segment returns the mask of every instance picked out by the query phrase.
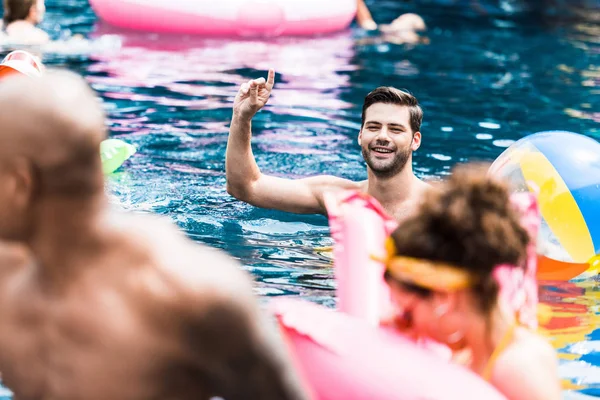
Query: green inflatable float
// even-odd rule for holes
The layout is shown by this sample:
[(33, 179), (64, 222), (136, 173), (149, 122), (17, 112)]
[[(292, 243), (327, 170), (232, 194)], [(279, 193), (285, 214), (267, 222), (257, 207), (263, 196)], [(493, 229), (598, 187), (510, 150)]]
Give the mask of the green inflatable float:
[(100, 153), (102, 164), (104, 174), (108, 175), (115, 171), (128, 159), (134, 154), (136, 153), (136, 148), (130, 144), (118, 139), (107, 139), (100, 143)]

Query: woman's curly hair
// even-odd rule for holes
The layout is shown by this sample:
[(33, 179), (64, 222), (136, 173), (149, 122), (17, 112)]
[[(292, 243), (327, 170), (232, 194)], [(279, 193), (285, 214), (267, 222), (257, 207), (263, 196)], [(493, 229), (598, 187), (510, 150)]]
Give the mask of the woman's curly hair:
[(498, 287), (492, 276), (494, 267), (501, 264), (523, 265), (526, 258), (526, 250), (530, 239), (528, 233), (520, 223), (520, 213), (510, 204), (510, 191), (507, 183), (488, 176), (484, 165), (467, 164), (455, 168), (450, 178), (435, 188), (428, 191), (417, 211), (407, 219), (393, 232), (392, 237), (399, 255), (436, 261), (452, 264), (469, 272), (477, 283), (473, 289), (479, 300), (483, 311), (489, 311), (495, 304), (498, 292)]

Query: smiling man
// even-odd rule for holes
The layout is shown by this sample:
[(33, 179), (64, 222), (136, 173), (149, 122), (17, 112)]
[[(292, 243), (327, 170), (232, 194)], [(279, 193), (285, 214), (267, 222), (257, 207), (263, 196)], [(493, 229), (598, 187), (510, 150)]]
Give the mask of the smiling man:
[(226, 156), (227, 190), (234, 197), (258, 207), (274, 209), (296, 213), (325, 213), (324, 192), (346, 189), (360, 190), (376, 198), (388, 213), (398, 219), (408, 214), (420, 199), (422, 194), (429, 186), (414, 175), (412, 168), (412, 153), (418, 149), (421, 143), (420, 127), (423, 114), (416, 98), (409, 93), (390, 87), (379, 87), (365, 97), (362, 114), (362, 125), (357, 139), (367, 165), (368, 177), (366, 181), (356, 182), (337, 177), (325, 175), (293, 180), (262, 174), (254, 159), (251, 147), (251, 119), (267, 103), (274, 85), (274, 71), (270, 70), (266, 81), (262, 78), (249, 81), (242, 85), (235, 99)]

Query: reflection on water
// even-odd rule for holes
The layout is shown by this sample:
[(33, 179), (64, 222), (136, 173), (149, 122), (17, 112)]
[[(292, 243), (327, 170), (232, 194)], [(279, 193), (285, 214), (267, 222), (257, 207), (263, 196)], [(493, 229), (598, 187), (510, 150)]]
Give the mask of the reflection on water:
[[(277, 70), (277, 90), (270, 101), (274, 106), (254, 123), (258, 163), (265, 169), (281, 175), (300, 177), (323, 170), (323, 162), (343, 168), (352, 160), (356, 169), (364, 173), (358, 154), (347, 157), (348, 137), (344, 132), (360, 127), (344, 119), (352, 104), (340, 99), (340, 90), (349, 86), (348, 77), (340, 73), (351, 70), (350, 59), (353, 53), (353, 39), (349, 32), (317, 40), (283, 39), (267, 42), (249, 41), (230, 42), (189, 38), (184, 42), (148, 34), (128, 34), (119, 52), (94, 55), (96, 62), (87, 69), (88, 79), (106, 100), (113, 134), (136, 144), (141, 150), (127, 170), (112, 178), (109, 184), (114, 199), (124, 207), (168, 214), (195, 239), (224, 248), (247, 264), (247, 268), (257, 276), (259, 293), (268, 295), (287, 294), (302, 295), (331, 304), (332, 286), (329, 255), (314, 249), (330, 245), (326, 220), (322, 217), (301, 217), (258, 210), (233, 200), (224, 190), (224, 156), (232, 101), (241, 82), (266, 73), (271, 66)], [(101, 24), (99, 34), (118, 32)]]
[[(301, 177), (323, 173), (363, 180), (367, 174), (356, 142), (363, 96), (382, 83), (411, 90), (420, 100), (425, 110), (422, 147), (414, 157), (417, 174), (434, 180), (447, 173), (454, 163), (472, 159), (492, 160), (513, 142), (527, 134), (542, 130), (563, 129), (600, 137), (598, 126), (600, 53), (598, 12), (583, 1), (462, 0), (376, 1), (372, 8), (377, 21), (388, 22), (403, 12), (419, 12), (427, 22), (429, 45), (400, 46), (375, 35), (352, 30), (320, 38), (283, 38), (266, 41), (201, 39), (119, 31), (95, 20), (85, 0), (48, 0), (49, 17), (46, 24), (58, 39), (63, 32), (91, 34), (92, 44), (84, 50), (52, 51), (43, 57), (47, 64), (69, 67), (85, 75), (104, 100), (111, 135), (135, 144), (140, 149), (122, 171), (110, 177), (107, 190), (115, 206), (168, 215), (195, 240), (224, 249), (238, 259), (256, 276), (258, 294), (299, 296), (331, 306), (335, 305), (330, 252), (323, 250), (332, 244), (324, 216), (300, 216), (257, 209), (232, 199), (225, 191), (224, 158), (232, 101), (241, 82), (262, 75), (272, 66), (277, 73), (275, 90), (268, 106), (255, 119), (253, 148), (258, 164), (266, 172), (282, 176)], [(561, 373), (573, 399), (586, 398), (600, 390), (600, 353), (596, 282), (585, 281), (568, 283), (544, 282), (542, 300), (552, 305), (555, 314), (545, 330), (561, 354)]]
[[(599, 311), (600, 289), (597, 281), (591, 279), (586, 281), (572, 282), (546, 282), (542, 284), (541, 301), (552, 306), (552, 319), (543, 326), (545, 334), (551, 338), (553, 345), (560, 351), (560, 373), (564, 380), (565, 387), (576, 390), (581, 394), (590, 395), (600, 395), (600, 315)], [(577, 395), (577, 397), (568, 397), (574, 399), (583, 397)]]

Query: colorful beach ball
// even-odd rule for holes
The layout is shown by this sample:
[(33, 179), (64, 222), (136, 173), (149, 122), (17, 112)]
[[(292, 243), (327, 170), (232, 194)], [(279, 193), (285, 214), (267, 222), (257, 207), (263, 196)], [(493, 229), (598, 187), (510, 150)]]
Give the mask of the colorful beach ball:
[(570, 279), (585, 271), (600, 251), (600, 143), (589, 137), (571, 132), (559, 131), (549, 131), (530, 135), (516, 142), (498, 157), (490, 168), (490, 173), (495, 176), (506, 178), (514, 184), (517, 191), (538, 190), (538, 202), (543, 219), (538, 240), (538, 252), (541, 258), (538, 267), (543, 279)]

